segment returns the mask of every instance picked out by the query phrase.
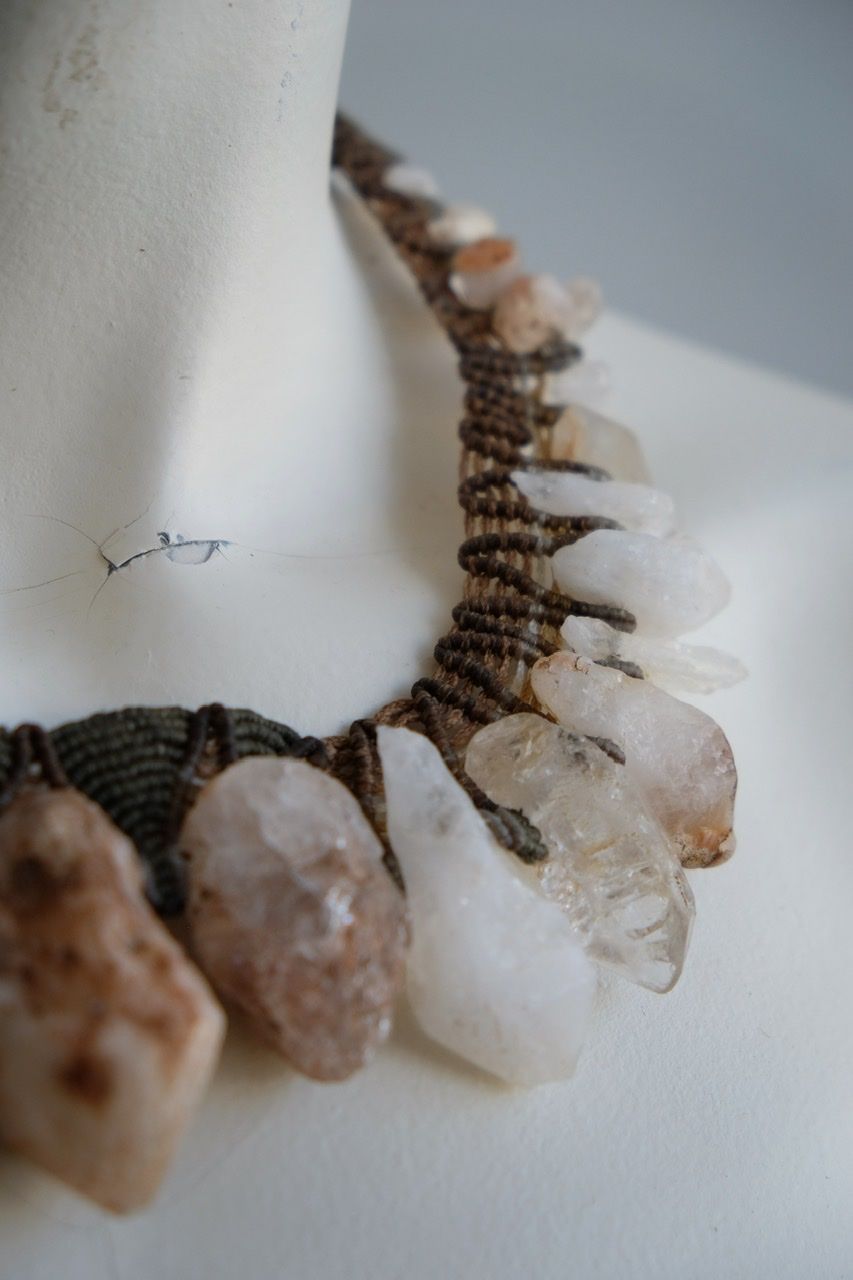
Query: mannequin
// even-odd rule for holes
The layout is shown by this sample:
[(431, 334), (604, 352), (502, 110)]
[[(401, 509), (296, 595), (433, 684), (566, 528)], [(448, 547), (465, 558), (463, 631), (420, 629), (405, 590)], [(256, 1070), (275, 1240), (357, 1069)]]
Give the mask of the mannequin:
[(329, 197), (329, 148), (348, 7), (345, 1), (239, 0), (213, 8), (191, 0), (23, 0), (0, 13), (0, 290), (2, 541), (0, 661), (4, 673), (2, 723), (36, 719), (48, 724), (132, 703), (196, 705), (212, 700), (251, 707), (307, 733), (332, 733), (406, 688), (421, 673), (460, 586), (454, 557), (462, 526), (455, 499), (459, 391), (449, 347), (364, 211), (342, 190)]

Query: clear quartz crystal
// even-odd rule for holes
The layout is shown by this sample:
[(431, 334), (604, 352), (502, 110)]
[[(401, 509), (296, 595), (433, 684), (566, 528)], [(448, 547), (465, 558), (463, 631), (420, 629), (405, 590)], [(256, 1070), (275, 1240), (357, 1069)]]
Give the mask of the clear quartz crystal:
[(484, 727), (471, 738), (466, 757), (466, 770), (495, 803), (520, 811), (540, 830), (550, 858), (537, 868), (543, 892), (565, 911), (593, 959), (616, 970), (624, 977), (661, 993), (670, 990), (681, 972), (694, 914), (692, 894), (679, 861), (656, 819), (650, 814), (626, 772), (594, 744), (535, 714), (515, 714)]
[(650, 483), (650, 474), (639, 441), (630, 429), (580, 404), (566, 404), (550, 433), (550, 456), (555, 459), (579, 461), (602, 468), (614, 479), (627, 482)]
[(602, 516), (616, 520), (630, 530), (661, 536), (671, 533), (675, 526), (675, 504), (669, 496), (647, 485), (610, 480), (597, 480), (581, 473), (532, 469), (513, 472), (511, 478), (519, 490), (537, 510), (560, 516)]
[(619, 605), (634, 614), (639, 629), (652, 636), (673, 637), (702, 625), (725, 606), (730, 596), (729, 583), (716, 562), (695, 542), (684, 537), (659, 538), (643, 533), (605, 529), (593, 531), (572, 544), (558, 549), (552, 557), (553, 573), (560, 587), (575, 599), (595, 604)]
[(543, 402), (550, 405), (559, 406), (571, 403), (594, 407), (600, 404), (610, 388), (610, 377), (609, 368), (604, 362), (582, 359), (557, 372), (546, 375), (543, 397)]
[(427, 1035), (470, 1062), (512, 1084), (534, 1085), (571, 1076), (581, 1047), (594, 996), (596, 973), (567, 917), (526, 876), (525, 867), (499, 846), (471, 801), (447, 769), (430, 740), (407, 729), (378, 728), (378, 740), (384, 777), (389, 836), (406, 882), (414, 935), (408, 963), (408, 991), (411, 1007)]
[(613, 658), (636, 664), (655, 685), (672, 693), (704, 694), (732, 686), (746, 676), (746, 668), (733, 656), (710, 646), (688, 645), (672, 641), (650, 639), (641, 635), (619, 631), (600, 619), (569, 615), (561, 628), (561, 635), (567, 646), (577, 654), (595, 661), (606, 661)]
[(737, 777), (730, 745), (719, 726), (702, 711), (667, 694), (647, 680), (636, 679), (565, 651), (538, 660), (530, 675), (535, 697), (559, 722), (577, 733), (609, 738), (625, 750), (626, 769), (668, 836), (676, 843), (683, 864), (706, 865), (724, 860), (734, 849), (732, 826)]

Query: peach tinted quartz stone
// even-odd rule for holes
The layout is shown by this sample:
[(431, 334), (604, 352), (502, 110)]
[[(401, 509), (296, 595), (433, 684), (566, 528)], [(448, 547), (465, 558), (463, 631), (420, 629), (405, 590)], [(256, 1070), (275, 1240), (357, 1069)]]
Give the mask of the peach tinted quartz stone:
[(121, 1213), (144, 1206), (156, 1191), (215, 1066), (224, 1030), (224, 1017), (205, 981), (149, 907), (143, 895), (139, 861), (130, 842), (99, 807), (71, 788), (26, 791), (14, 799), (0, 819), (0, 1140), (107, 1209)]
[(487, 309), (493, 306), (501, 294), (520, 273), (520, 260), (515, 241), (505, 238), (487, 237), (473, 242), (458, 250), (452, 258), (450, 284), (460, 301), (472, 309)]
[(361, 1067), (389, 1033), (395, 1000), (403, 981), (408, 929), (404, 898), (381, 862), (383, 850), (354, 796), (337, 780), (302, 760), (255, 757), (233, 764), (206, 786), (184, 823), (180, 845), (188, 860), (189, 920), (193, 950), (217, 991), (244, 1012), (254, 1029), (302, 1073), (319, 1080), (342, 1080)]

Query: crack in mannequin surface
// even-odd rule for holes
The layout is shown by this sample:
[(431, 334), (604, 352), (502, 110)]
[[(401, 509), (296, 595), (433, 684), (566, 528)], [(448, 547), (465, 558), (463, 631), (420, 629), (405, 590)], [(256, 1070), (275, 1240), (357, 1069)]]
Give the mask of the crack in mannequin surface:
[(363, 209), (343, 190), (329, 197), (328, 156), (348, 10), (346, 1), (240, 0), (214, 7), (192, 0), (20, 0), (0, 12), (0, 199), (2, 559), (0, 597), (3, 723), (39, 719), (45, 724), (135, 702), (246, 705), (314, 734), (334, 731), (406, 689), (421, 672), (460, 587), (454, 552), (462, 531), (455, 499), (459, 389), (447, 343)]

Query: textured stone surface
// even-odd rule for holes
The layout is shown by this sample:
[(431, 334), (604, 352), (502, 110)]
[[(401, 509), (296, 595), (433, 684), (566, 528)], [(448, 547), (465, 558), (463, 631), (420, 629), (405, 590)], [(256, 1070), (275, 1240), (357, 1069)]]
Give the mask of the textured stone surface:
[(616, 520), (630, 530), (660, 536), (670, 534), (675, 526), (675, 507), (671, 497), (647, 485), (594, 479), (581, 473), (534, 469), (512, 472), (513, 481), (536, 509), (560, 516), (602, 516)]
[(548, 274), (519, 276), (501, 294), (496, 303), (493, 321), (494, 330), (510, 349), (518, 353), (530, 353), (557, 335), (573, 340), (583, 335), (595, 321), (601, 311), (601, 293), (595, 281), (579, 278), (564, 284)]
[(670, 641), (650, 639), (639, 634), (620, 632), (600, 619), (579, 617), (569, 615), (560, 630), (566, 645), (580, 655), (596, 661), (614, 658), (637, 664), (654, 684), (670, 692), (707, 693), (734, 685), (748, 674), (744, 666), (732, 655), (708, 646), (690, 645)]
[(457, 296), (465, 305), (474, 309), (487, 309), (494, 305), (500, 295), (520, 273), (521, 265), (519, 254), (514, 241), (506, 238), (486, 237), (466, 245), (455, 253), (451, 263), (450, 285)]
[(517, 714), (481, 728), (470, 741), (466, 757), (466, 771), (496, 803), (519, 810), (537, 826), (549, 850), (549, 860), (536, 868), (545, 895), (560, 905), (583, 940), (590, 956), (636, 982), (660, 992), (670, 990), (681, 972), (694, 914), (693, 898), (681, 865), (656, 819), (651, 815), (626, 771), (592, 743), (535, 714)]
[(573, 598), (592, 603), (618, 605), (635, 614), (638, 630), (652, 636), (672, 637), (700, 626), (725, 607), (730, 595), (729, 583), (719, 566), (694, 542), (682, 537), (662, 539), (646, 534), (605, 529), (592, 532), (571, 545), (559, 548), (552, 557), (554, 576), (561, 587)]
[(404, 899), (381, 863), (382, 849), (353, 795), (340, 783), (304, 761), (253, 757), (233, 765), (208, 784), (187, 817), (181, 835), (181, 848), (189, 860), (189, 917), (193, 948), (218, 992), (241, 1008), (261, 1035), (305, 1075), (324, 1080), (343, 1079), (363, 1065), (390, 1030), (394, 1002), (403, 980), (407, 925)]
[(526, 870), (495, 842), (467, 795), (447, 771), (436, 748), (427, 739), (406, 729), (379, 728), (379, 744), (385, 781), (389, 835), (405, 876), (414, 931), (408, 970), (408, 990), (412, 1008), (426, 1033), (449, 1049), (509, 1083), (531, 1085), (568, 1077), (575, 1067), (596, 988), (594, 970), (566, 916), (525, 877)]
[(564, 409), (550, 433), (550, 450), (552, 458), (582, 462), (603, 468), (615, 479), (628, 482), (645, 483), (650, 482), (650, 474), (637, 437), (630, 429), (586, 407), (573, 404)]
[(685, 865), (706, 865), (726, 859), (734, 849), (732, 826), (737, 777), (730, 745), (719, 726), (705, 713), (669, 695), (646, 680), (638, 680), (565, 652), (538, 661), (530, 676), (536, 697), (564, 725), (578, 733), (609, 737), (624, 749), (627, 769), (663, 828), (676, 842)]
[(142, 1206), (153, 1196), (214, 1067), (224, 1030), (224, 1016), (204, 980), (148, 906), (143, 896), (138, 859), (129, 841), (96, 805), (71, 789), (22, 793), (0, 819), (0, 1139), (102, 1206), (120, 1213)]

